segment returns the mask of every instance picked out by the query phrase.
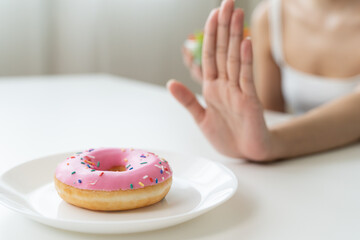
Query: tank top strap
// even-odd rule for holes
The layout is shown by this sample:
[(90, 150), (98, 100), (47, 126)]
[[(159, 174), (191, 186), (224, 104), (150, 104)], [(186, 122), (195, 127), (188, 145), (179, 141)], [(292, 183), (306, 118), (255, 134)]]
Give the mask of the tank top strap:
[(283, 66), (284, 62), (283, 48), (282, 37), (282, 16), (281, 12), (282, 8), (281, 0), (270, 0), (269, 22), (271, 50), (273, 57), (275, 61), (279, 66)]

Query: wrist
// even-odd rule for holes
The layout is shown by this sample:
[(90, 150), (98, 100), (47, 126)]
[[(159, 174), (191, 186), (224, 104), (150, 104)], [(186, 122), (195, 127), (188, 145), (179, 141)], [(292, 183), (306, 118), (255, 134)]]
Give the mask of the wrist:
[(286, 148), (284, 142), (281, 137), (279, 131), (274, 129), (269, 129), (268, 132), (267, 138), (265, 138), (263, 143), (262, 148), (258, 149), (254, 151), (247, 151), (243, 149), (240, 149), (237, 153), (236, 157), (240, 158), (244, 158), (254, 162), (264, 163), (279, 160), (285, 157), (286, 153), (285, 154)]
[(270, 134), (270, 149), (268, 158), (269, 160), (267, 161), (272, 161), (282, 159), (286, 157), (286, 149), (287, 151), (286, 145), (281, 136), (281, 132), (277, 129), (271, 129), (269, 130)]

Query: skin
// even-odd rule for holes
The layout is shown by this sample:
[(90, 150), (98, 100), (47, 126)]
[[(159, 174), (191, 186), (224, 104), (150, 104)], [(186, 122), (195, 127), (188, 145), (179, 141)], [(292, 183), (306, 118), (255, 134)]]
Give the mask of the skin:
[[(206, 102), (206, 108), (200, 105), (193, 93), (182, 84), (174, 80), (169, 80), (168, 89), (172, 94), (192, 115), (205, 136), (218, 151), (228, 156), (242, 158), (262, 162), (304, 155), (345, 145), (360, 140), (360, 95), (359, 91), (315, 109), (286, 123), (270, 128), (266, 126), (263, 113), (263, 108), (280, 111), (284, 111), (284, 101), (281, 92), (281, 79), (279, 69), (272, 58), (268, 36), (267, 7), (263, 3), (254, 16), (252, 32), (255, 46), (255, 56), (253, 56), (251, 39), (242, 40), (244, 12), (240, 9), (234, 9), (234, 0), (225, 0), (219, 9), (213, 10), (210, 14), (205, 26), (205, 31), (201, 74), (203, 96)], [(304, 42), (304, 49), (311, 41), (304, 38), (298, 40), (288, 32), (284, 37), (284, 43), (285, 57), (289, 64), (294, 64), (295, 68), (315, 74), (333, 77), (348, 77), (358, 73), (359, 67), (354, 59), (346, 59), (349, 63), (345, 70), (343, 66), (334, 68), (334, 59), (324, 60), (324, 52), (314, 46), (313, 52), (303, 61), (292, 62), (296, 57), (296, 51), (287, 50), (295, 47), (286, 41)], [(348, 56), (353, 55), (354, 48), (346, 54), (342, 52), (350, 47), (337, 44), (341, 51), (335, 50), (329, 54)], [(322, 0), (317, 2), (323, 9), (325, 4), (333, 1)], [(301, 65), (305, 60), (313, 61), (309, 64)], [(308, 6), (310, 1), (304, 1), (304, 7)], [(290, 15), (285, 17), (291, 18), (295, 14), (290, 11)], [(256, 76), (258, 84), (256, 88), (254, 81)], [(254, 63), (257, 75), (253, 76), (254, 68)], [(305, 23), (302, 30), (309, 28)], [(316, 38), (322, 39), (320, 32)], [(291, 7), (300, 7), (296, 5), (287, 5)], [(335, 31), (330, 36), (336, 37)], [(335, 24), (329, 22), (330, 28)], [(296, 0), (288, 0), (295, 4)], [(350, 7), (347, 11), (354, 11)], [(350, 31), (350, 27), (343, 32)], [(328, 16), (324, 13), (323, 17)]]
[[(343, 78), (346, 82), (346, 78), (360, 74), (360, 50), (357, 46), (360, 39), (360, 16), (358, 13), (360, 10), (360, 1), (350, 0), (339, 1), (331, 0), (282, 0), (282, 19), (283, 49), (285, 62), (293, 68), (309, 74), (332, 78)], [(285, 111), (285, 102), (282, 95), (280, 70), (273, 59), (270, 46), (269, 19), (269, 2), (262, 2), (255, 11), (252, 17), (252, 38), (254, 46), (254, 57), (257, 88), (260, 99), (265, 109), (283, 112)], [(312, 36), (310, 37), (300, 37), (302, 36)]]
[(199, 83), (201, 84), (203, 79), (202, 72), (202, 68), (198, 64), (194, 63), (192, 54), (191, 53), (191, 52), (184, 47), (182, 49), (183, 61), (190, 71), (190, 73), (193, 79)]

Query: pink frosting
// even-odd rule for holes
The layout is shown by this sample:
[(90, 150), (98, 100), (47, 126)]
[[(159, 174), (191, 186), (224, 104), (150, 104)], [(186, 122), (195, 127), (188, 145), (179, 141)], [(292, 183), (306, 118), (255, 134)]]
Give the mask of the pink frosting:
[[(157, 184), (166, 180), (172, 176), (172, 171), (167, 161), (155, 154), (147, 151), (135, 149), (103, 148), (98, 149), (91, 149), (83, 152), (79, 152), (68, 158), (57, 166), (55, 175), (58, 180), (68, 185), (81, 189), (109, 191), (136, 189)], [(116, 166), (122, 166), (126, 167), (126, 171), (107, 171)]]

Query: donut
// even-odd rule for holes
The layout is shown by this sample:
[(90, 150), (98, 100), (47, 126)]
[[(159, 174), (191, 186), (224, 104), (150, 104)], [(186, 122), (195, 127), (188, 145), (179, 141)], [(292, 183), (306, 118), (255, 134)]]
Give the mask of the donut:
[(83, 152), (79, 152), (67, 158), (57, 166), (54, 179), (55, 187), (58, 193), (63, 200), (73, 205), (87, 209), (101, 211), (114, 211), (134, 209), (147, 206), (158, 202), (166, 196), (170, 189), (172, 182), (172, 171), (167, 161), (154, 153), (143, 150), (128, 148), (100, 148), (98, 149), (90, 149)]

